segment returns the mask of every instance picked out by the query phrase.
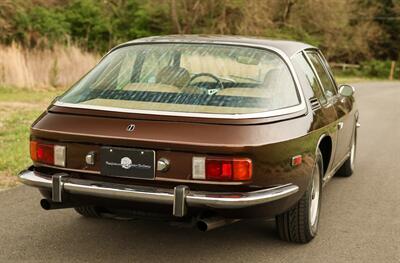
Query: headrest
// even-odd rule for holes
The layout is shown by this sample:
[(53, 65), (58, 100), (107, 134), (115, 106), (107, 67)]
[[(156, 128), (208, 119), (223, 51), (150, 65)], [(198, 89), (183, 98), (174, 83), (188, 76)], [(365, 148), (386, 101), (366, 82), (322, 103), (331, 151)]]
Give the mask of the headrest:
[(175, 66), (168, 66), (163, 68), (158, 72), (158, 73), (156, 77), (156, 82), (158, 83), (176, 86), (177, 87), (183, 87), (187, 85), (190, 79), (190, 76), (189, 71), (181, 67)]

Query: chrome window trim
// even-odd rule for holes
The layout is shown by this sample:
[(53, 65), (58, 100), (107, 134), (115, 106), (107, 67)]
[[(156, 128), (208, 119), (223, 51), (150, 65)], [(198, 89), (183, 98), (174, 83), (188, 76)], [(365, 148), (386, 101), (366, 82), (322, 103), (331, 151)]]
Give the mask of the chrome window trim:
[(222, 45), (257, 48), (272, 52), (278, 55), (284, 62), (287, 66), (294, 82), (296, 90), (299, 96), (300, 103), (296, 105), (274, 110), (254, 113), (236, 114), (199, 113), (187, 112), (163, 111), (146, 110), (130, 109), (114, 107), (68, 103), (62, 102), (57, 99), (53, 104), (55, 106), (70, 108), (97, 110), (113, 112), (117, 112), (138, 114), (159, 115), (165, 116), (188, 117), (210, 118), (217, 119), (249, 119), (273, 117), (297, 113), (299, 113), (306, 110), (305, 115), (308, 111), (306, 104), (305, 97), (296, 73), (289, 57), (284, 52), (277, 48), (270, 46), (246, 43), (238, 43), (226, 41), (184, 41), (158, 40), (153, 42), (137, 41), (122, 44), (110, 50), (100, 61), (104, 59), (107, 55), (116, 50), (123, 47), (134, 45), (169, 44), (167, 43), (182, 44), (201, 44)]
[(165, 111), (143, 110), (121, 108), (81, 104), (65, 103), (58, 101), (53, 104), (53, 105), (61, 107), (73, 108), (82, 109), (97, 110), (113, 112), (130, 113), (142, 114), (155, 115), (167, 116), (188, 117), (214, 118), (223, 119), (238, 119), (257, 118), (272, 117), (284, 115), (304, 111), (304, 105), (302, 104), (287, 108), (280, 109), (267, 112), (251, 113), (247, 114), (217, 114), (201, 113), (181, 112)]

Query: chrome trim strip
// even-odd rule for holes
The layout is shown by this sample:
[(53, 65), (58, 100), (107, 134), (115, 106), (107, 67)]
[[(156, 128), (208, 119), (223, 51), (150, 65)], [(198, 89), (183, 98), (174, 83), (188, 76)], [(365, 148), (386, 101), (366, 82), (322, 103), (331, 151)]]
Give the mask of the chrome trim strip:
[(215, 114), (201, 113), (181, 112), (165, 111), (143, 110), (128, 109), (124, 108), (102, 106), (82, 104), (65, 103), (63, 102), (57, 101), (52, 105), (61, 107), (83, 109), (96, 110), (112, 112), (129, 113), (141, 114), (154, 115), (166, 116), (187, 117), (213, 118), (220, 119), (238, 119), (259, 118), (280, 116), (294, 113), (301, 112), (304, 108), (304, 103), (294, 106), (286, 108), (264, 112), (244, 114)]
[[(74, 194), (86, 195), (103, 198), (132, 201), (165, 204), (170, 205), (174, 205), (174, 190), (170, 189), (154, 187), (125, 185), (70, 178), (62, 177), (62, 191)], [(218, 208), (225, 209), (232, 209), (243, 208), (263, 204), (284, 198), (298, 192), (299, 187), (292, 184), (287, 184), (256, 191), (248, 192), (213, 192), (191, 191), (187, 188), (186, 199), (187, 206)], [(25, 170), (18, 175), (20, 182), (33, 187), (52, 189), (52, 179), (34, 171)]]
[(284, 52), (277, 48), (264, 45), (246, 43), (238, 43), (227, 41), (178, 41), (174, 42), (170, 40), (158, 40), (150, 42), (140, 41), (122, 44), (110, 50), (102, 59), (115, 50), (124, 47), (132, 45), (140, 45), (165, 44), (169, 43), (180, 44), (200, 44), (223, 45), (258, 48), (276, 53), (286, 64), (293, 79), (297, 91), (300, 97), (300, 103), (297, 105), (281, 109), (264, 112), (241, 114), (216, 114), (202, 113), (180, 112), (146, 110), (139, 110), (113, 107), (89, 105), (69, 103), (65, 103), (58, 100), (53, 103), (53, 105), (61, 107), (72, 108), (117, 112), (156, 115), (170, 116), (187, 117), (213, 118), (218, 119), (237, 119), (260, 118), (273, 117), (295, 113), (298, 113), (304, 110), (307, 110), (305, 99), (299, 80), (289, 57)]

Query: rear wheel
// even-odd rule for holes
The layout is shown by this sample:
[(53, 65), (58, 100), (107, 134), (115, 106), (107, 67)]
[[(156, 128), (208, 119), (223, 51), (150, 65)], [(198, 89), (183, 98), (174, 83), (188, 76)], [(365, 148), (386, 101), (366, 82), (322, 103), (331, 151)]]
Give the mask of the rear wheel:
[(276, 223), (280, 238), (286, 241), (301, 243), (307, 243), (313, 239), (316, 236), (318, 228), (320, 206), (322, 183), (321, 181), (323, 168), (322, 156), (319, 148), (316, 155), (316, 161), (313, 169), (311, 181), (307, 190), (303, 196), (296, 205), (286, 212), (277, 216), (276, 217)]
[(77, 213), (85, 217), (100, 218), (102, 215), (99, 208), (98, 208), (94, 206), (81, 206), (83, 207), (78, 207), (74, 208)]

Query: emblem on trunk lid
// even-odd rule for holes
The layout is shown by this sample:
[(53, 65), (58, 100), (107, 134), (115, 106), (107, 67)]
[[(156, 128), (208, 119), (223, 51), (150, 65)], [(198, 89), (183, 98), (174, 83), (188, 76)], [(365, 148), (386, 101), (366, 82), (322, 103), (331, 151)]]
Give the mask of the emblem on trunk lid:
[(135, 129), (135, 124), (129, 124), (126, 129), (128, 131), (134, 131)]

